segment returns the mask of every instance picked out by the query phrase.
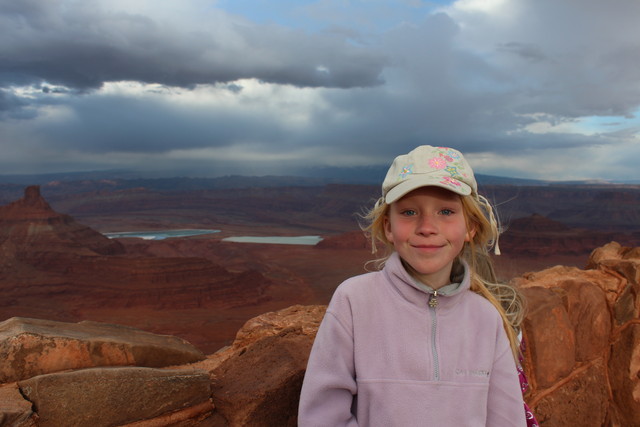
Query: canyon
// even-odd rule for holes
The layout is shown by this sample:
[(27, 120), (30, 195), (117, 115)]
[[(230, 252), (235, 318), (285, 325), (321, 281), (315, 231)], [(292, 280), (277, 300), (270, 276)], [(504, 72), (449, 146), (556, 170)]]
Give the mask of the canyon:
[[(255, 316), (297, 304), (326, 304), (338, 283), (371, 267), (367, 262), (375, 257), (359, 226), (359, 213), (374, 200), (377, 189), (366, 185), (329, 184), (317, 187), (277, 187), (167, 191), (147, 188), (95, 189), (101, 184), (81, 182), (70, 188), (71, 184), (35, 186), (20, 189), (23, 196), (0, 207), (0, 292), (0, 320), (16, 316), (72, 322), (90, 320), (123, 324), (153, 332), (180, 336), (208, 353), (230, 344), (242, 323)], [(627, 246), (640, 245), (637, 217), (640, 207), (640, 189), (624, 188), (620, 196), (617, 188), (579, 189), (579, 197), (555, 188), (515, 188), (511, 186), (487, 186), (484, 191), (494, 196), (506, 229), (499, 242), (503, 255), (494, 257), (499, 274), (504, 280), (559, 264), (584, 268), (592, 250), (613, 240)], [(538, 213), (571, 212), (570, 202), (583, 206), (588, 193), (591, 201), (618, 200), (624, 213), (612, 215), (606, 228), (581, 218), (576, 224), (591, 228), (581, 228)], [(111, 232), (180, 229), (188, 228), (215, 229), (220, 233), (155, 241), (133, 238), (107, 239), (102, 233)], [(319, 235), (324, 239), (315, 246), (223, 242), (224, 237), (240, 235), (274, 236)], [(612, 209), (611, 205), (593, 202), (591, 210), (582, 208), (586, 218), (600, 218)], [(14, 194), (14, 187), (3, 187), (0, 195)], [(538, 212), (525, 210), (534, 205)]]
[[(8, 343), (23, 343), (12, 358), (28, 357), (29, 364), (43, 363), (44, 368), (19, 379), (5, 375), (0, 395), (15, 398), (18, 416), (26, 425), (36, 419), (18, 391), (20, 380), (23, 388), (41, 384), (55, 396), (66, 382), (102, 381), (106, 384), (132, 383), (189, 384), (197, 392), (187, 401), (173, 402), (171, 414), (141, 403), (140, 409), (154, 422), (139, 424), (139, 414), (121, 422), (136, 425), (295, 425), (296, 397), (313, 336), (335, 287), (344, 279), (372, 268), (370, 244), (359, 228), (359, 214), (377, 198), (374, 186), (337, 184), (301, 187), (260, 187), (177, 190), (145, 188), (115, 188), (112, 183), (85, 183), (33, 186), (17, 190), (15, 186), (0, 186), (0, 246), (0, 320)], [(522, 187), (491, 185), (483, 188), (495, 200), (505, 228), (499, 242), (503, 254), (494, 258), (499, 276), (522, 289), (530, 305), (523, 333), (528, 346), (525, 365), (532, 386), (527, 397), (543, 425), (577, 425), (595, 415), (599, 425), (632, 425), (639, 403), (630, 397), (638, 382), (623, 372), (637, 373), (638, 268), (640, 188), (628, 186), (580, 187)], [(199, 361), (148, 363), (132, 355), (159, 350), (134, 350), (122, 355), (132, 338), (110, 350), (102, 338), (92, 344), (68, 344), (69, 337), (92, 337), (109, 327), (136, 337), (133, 341), (148, 341), (147, 333), (178, 339)], [(76, 373), (74, 377), (38, 378), (52, 373), (51, 360), (76, 360), (67, 353), (38, 362), (43, 347), (65, 349), (84, 348), (84, 365), (59, 368)], [(186, 229), (217, 229), (219, 233), (161, 240), (105, 237), (110, 232)], [(316, 246), (223, 242), (223, 238), (237, 235), (280, 236), (317, 235), (323, 238)], [(30, 328), (28, 335), (47, 333), (57, 337), (63, 332), (64, 345), (52, 344), (61, 338), (45, 338), (46, 344), (27, 344), (21, 331)], [(174, 373), (143, 370), (168, 368), (180, 365)], [(48, 405), (52, 396), (31, 396)], [(123, 371), (102, 371), (116, 364)], [(270, 412), (264, 402), (277, 403)], [(147, 399), (169, 399), (158, 394)], [(261, 424), (255, 419), (272, 420)]]

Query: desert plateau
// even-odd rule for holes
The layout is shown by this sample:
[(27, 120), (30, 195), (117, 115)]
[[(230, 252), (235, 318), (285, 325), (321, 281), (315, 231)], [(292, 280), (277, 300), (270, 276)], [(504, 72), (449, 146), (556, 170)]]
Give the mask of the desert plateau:
[[(122, 180), (56, 181), (28, 187), (6, 184), (0, 186), (0, 248), (2, 252), (0, 320), (16, 316), (73, 322), (88, 320), (115, 323), (184, 338), (208, 354), (230, 344), (239, 328), (253, 316), (295, 305), (327, 304), (336, 286), (346, 278), (366, 271), (368, 261), (375, 258), (359, 226), (359, 214), (378, 197), (378, 186), (346, 184), (264, 185), (268, 180), (238, 179), (235, 187), (227, 182), (179, 179), (142, 182)], [(592, 250), (611, 241), (632, 247), (640, 244), (640, 188), (629, 186), (538, 186), (486, 185), (480, 189), (496, 203), (505, 230), (499, 242), (502, 255), (494, 257), (500, 276), (505, 280), (556, 265), (584, 267)], [(216, 233), (159, 240), (135, 238), (109, 239), (102, 233), (169, 230), (206, 229)], [(223, 239), (234, 236), (318, 236), (323, 239), (316, 245), (302, 245), (228, 242)]]
[[(343, 280), (373, 267), (370, 243), (359, 229), (360, 213), (378, 197), (376, 186), (332, 183), (309, 183), (301, 186), (265, 185), (265, 180), (243, 180), (243, 185), (218, 185), (218, 181), (169, 180), (141, 182), (89, 180), (25, 186), (0, 185), (0, 289), (0, 349), (6, 362), (0, 370), (0, 426), (58, 426), (63, 420), (79, 426), (295, 426), (298, 396), (310, 348), (327, 304), (336, 286)], [(497, 205), (504, 229), (499, 244), (503, 255), (495, 256), (498, 275), (521, 289), (529, 304), (523, 327), (525, 364), (530, 389), (524, 396), (543, 426), (585, 425), (635, 425), (640, 409), (631, 392), (637, 385), (638, 301), (640, 188), (631, 186), (486, 185), (483, 189)], [(310, 235), (312, 244), (240, 243), (228, 239), (241, 236), (286, 238)]]

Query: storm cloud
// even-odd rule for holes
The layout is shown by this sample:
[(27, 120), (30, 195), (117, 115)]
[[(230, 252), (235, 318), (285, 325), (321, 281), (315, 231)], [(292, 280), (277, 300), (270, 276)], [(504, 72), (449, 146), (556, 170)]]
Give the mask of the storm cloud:
[(148, 15), (106, 8), (109, 3), (54, 0), (24, 1), (1, 0), (0, 5), (0, 54), (3, 58), (0, 77), (4, 85), (9, 85), (47, 82), (77, 89), (100, 88), (104, 82), (128, 80), (184, 87), (253, 78), (273, 83), (315, 87), (363, 87), (381, 84), (380, 74), (385, 61), (384, 55), (346, 42), (345, 38), (329, 35), (315, 35), (276, 26), (257, 25), (214, 9), (202, 11), (209, 19), (203, 24), (203, 17), (183, 25)]
[(233, 2), (197, 0), (174, 2), (130, 1), (0, 0), (0, 168), (8, 173), (124, 168), (207, 174), (300, 174), (311, 168), (380, 165), (420, 144), (451, 145), (467, 153), (480, 173), (548, 179), (640, 179), (635, 160), (640, 158), (638, 111), (640, 107), (640, 3), (634, 0), (565, 2), (530, 0), (465, 0), (440, 2), (384, 1), (372, 3), (301, 0), (281, 7), (243, 0)]

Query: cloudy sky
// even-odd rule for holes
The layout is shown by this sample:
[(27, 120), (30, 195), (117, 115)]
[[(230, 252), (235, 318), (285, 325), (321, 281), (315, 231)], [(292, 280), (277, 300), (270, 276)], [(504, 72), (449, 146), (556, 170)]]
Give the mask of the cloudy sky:
[(453, 146), (466, 153), (477, 173), (526, 178), (640, 180), (640, 0), (438, 0), (0, 0), (0, 174), (122, 169), (160, 171), (168, 175), (295, 174), (321, 167), (344, 167), (389, 164), (393, 157), (421, 144)]

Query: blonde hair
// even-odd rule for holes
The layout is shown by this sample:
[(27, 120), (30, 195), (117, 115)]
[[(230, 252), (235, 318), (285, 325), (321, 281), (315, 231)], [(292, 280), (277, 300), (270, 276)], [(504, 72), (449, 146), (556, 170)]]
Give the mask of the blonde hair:
[[(524, 316), (524, 301), (519, 291), (511, 285), (498, 282), (490, 254), (491, 249), (496, 248), (500, 232), (493, 208), (488, 200), (482, 196), (474, 195), (468, 196), (460, 196), (462, 203), (467, 230), (476, 230), (472, 240), (466, 243), (458, 258), (465, 260), (469, 264), (471, 280), (470, 289), (488, 300), (498, 311), (502, 319), (504, 328), (510, 343), (511, 349), (517, 365), (520, 354), (520, 347), (518, 337), (518, 332)], [(392, 243), (387, 238), (385, 232), (385, 220), (388, 216), (389, 206), (381, 197), (375, 204), (373, 208), (362, 216), (368, 222), (362, 229), (370, 239), (373, 254), (377, 253), (379, 243), (383, 243), (385, 250), (385, 256), (371, 261), (379, 270), (394, 250)]]

